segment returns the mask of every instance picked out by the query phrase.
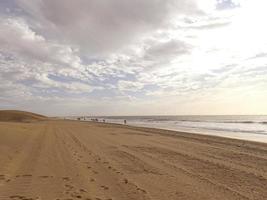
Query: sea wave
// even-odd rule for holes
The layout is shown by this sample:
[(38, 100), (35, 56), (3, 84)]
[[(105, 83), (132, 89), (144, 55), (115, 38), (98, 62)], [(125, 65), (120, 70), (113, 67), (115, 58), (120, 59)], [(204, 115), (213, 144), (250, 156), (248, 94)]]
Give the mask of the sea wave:
[(217, 121), (213, 120), (215, 121), (207, 120), (177, 120), (178, 124), (180, 122), (198, 122), (202, 123), (200, 122), (205, 123), (221, 123), (238, 124), (236, 123), (241, 124), (267, 124), (267, 121)]
[(249, 133), (254, 134), (267, 135), (266, 131), (262, 130), (248, 130), (236, 128), (224, 127), (202, 127), (191, 125), (193, 126), (182, 126), (180, 127), (191, 128), (201, 129), (210, 130), (218, 131), (229, 132), (238, 132)]

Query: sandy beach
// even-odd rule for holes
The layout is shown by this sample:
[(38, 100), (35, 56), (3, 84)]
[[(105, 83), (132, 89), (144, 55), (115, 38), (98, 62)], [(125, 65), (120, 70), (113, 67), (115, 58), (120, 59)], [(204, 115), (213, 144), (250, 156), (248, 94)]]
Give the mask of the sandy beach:
[(27, 200), (39, 199), (46, 200), (72, 200), (76, 199), (93, 200), (189, 200), (223, 200), (246, 199), (263, 200), (267, 199), (267, 144), (215, 137), (145, 128), (137, 128), (120, 125), (114, 125), (101, 123), (55, 120), (47, 120), (28, 123), (8, 122), (0, 122), (0, 199)]
[(267, 200), (267, 25), (267, 1), (259, 0), (72, 0), (0, 0), (0, 200)]

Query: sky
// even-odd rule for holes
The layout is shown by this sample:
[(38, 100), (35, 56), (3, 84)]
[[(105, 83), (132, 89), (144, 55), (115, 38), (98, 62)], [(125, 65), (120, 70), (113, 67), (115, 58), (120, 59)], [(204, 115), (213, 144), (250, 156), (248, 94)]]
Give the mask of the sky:
[(0, 0), (0, 109), (14, 109), (30, 111), (52, 116), (87, 115), (201, 115), (246, 114), (267, 114), (267, 39), (266, 12), (267, 2), (262, 0), (74, 0)]

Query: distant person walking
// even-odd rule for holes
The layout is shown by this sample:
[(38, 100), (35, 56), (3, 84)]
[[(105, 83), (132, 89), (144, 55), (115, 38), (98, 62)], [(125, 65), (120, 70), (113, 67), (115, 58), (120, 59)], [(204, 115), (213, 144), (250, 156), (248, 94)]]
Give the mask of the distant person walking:
[(124, 121), (125, 126), (127, 123), (126, 118)]

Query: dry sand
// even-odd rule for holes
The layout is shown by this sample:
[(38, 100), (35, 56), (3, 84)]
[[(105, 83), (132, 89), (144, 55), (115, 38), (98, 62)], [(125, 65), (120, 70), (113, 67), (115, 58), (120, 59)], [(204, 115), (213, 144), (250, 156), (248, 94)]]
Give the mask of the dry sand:
[(16, 110), (0, 110), (0, 121), (6, 121), (11, 122), (9, 121), (18, 122), (28, 122), (39, 121), (47, 119), (45, 116), (29, 112)]
[(140, 128), (132, 128), (127, 126), (85, 122), (51, 120), (28, 123), (0, 122), (0, 200), (29, 200), (37, 199), (48, 200), (72, 200), (76, 199), (91, 200), (171, 200), (175, 199), (180, 200), (223, 200), (242, 199), (267, 200), (267, 145), (263, 144), (230, 139), (199, 135), (178, 133), (154, 129)]

